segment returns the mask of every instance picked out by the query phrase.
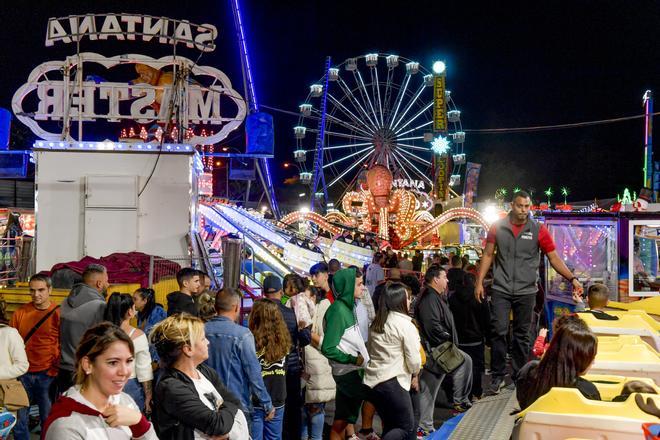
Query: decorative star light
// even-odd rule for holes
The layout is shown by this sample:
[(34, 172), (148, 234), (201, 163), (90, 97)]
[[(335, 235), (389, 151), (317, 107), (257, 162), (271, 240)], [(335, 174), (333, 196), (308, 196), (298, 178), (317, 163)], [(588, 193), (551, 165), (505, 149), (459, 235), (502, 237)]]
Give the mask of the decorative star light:
[(438, 155), (442, 155), (447, 153), (450, 149), (450, 142), (448, 138), (447, 138), (440, 135), (434, 139), (431, 143), (431, 150)]

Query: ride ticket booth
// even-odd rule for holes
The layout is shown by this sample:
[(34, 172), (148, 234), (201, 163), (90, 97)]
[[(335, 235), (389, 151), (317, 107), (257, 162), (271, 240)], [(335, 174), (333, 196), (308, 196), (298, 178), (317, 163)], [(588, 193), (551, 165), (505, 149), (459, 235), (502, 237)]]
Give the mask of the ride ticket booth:
[[(608, 286), (611, 301), (632, 302), (647, 297), (660, 295), (660, 269), (658, 256), (660, 243), (660, 212), (609, 212), (605, 213), (544, 213), (542, 220), (548, 229), (556, 245), (556, 252), (585, 287), (585, 303), (587, 288), (594, 283), (602, 283)], [(571, 284), (555, 271), (546, 260), (543, 273), (546, 303), (546, 311), (549, 323), (556, 316), (574, 311), (576, 305), (572, 299)]]

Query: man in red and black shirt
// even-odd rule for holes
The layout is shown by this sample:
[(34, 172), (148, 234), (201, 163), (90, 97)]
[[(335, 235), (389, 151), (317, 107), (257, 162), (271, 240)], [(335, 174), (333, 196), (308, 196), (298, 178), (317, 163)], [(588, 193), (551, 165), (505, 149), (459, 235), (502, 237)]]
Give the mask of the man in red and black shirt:
[(583, 289), (581, 284), (556, 253), (554, 243), (546, 227), (528, 217), (532, 201), (528, 193), (520, 191), (514, 194), (508, 216), (494, 223), (489, 231), (475, 290), (475, 296), (479, 302), (484, 298), (483, 281), (493, 261), (493, 282), (491, 302), (492, 352), (491, 364), (492, 382), (487, 394), (497, 394), (505, 386), (507, 340), (509, 317), (513, 313), (512, 367), (514, 380), (517, 373), (527, 360), (531, 346), (531, 336), (530, 331), (539, 275), (538, 271), (541, 251), (547, 256), (549, 262), (556, 271), (572, 283), (574, 294), (581, 294)]

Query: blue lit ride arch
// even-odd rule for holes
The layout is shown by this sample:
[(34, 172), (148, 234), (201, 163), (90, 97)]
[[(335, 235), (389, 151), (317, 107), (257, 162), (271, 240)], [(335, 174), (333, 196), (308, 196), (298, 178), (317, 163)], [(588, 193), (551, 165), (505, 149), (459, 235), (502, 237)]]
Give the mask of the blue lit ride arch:
[[(339, 200), (344, 193), (354, 189), (361, 172), (375, 164), (386, 165), (396, 178), (424, 181), (427, 189), (431, 189), (432, 164), (433, 74), (417, 62), (396, 55), (380, 54), (369, 54), (351, 58), (328, 70), (327, 77), (328, 82), (325, 132), (323, 146), (323, 170), (315, 169), (316, 137), (319, 131), (317, 122), (322, 118), (321, 104), (324, 94), (325, 75), (316, 83), (312, 85), (305, 101), (299, 108), (300, 116), (293, 130), (296, 141), (295, 159), (301, 169), (300, 177), (302, 183), (313, 185), (313, 177), (323, 172), (330, 199)], [(449, 127), (447, 136), (450, 142), (450, 153), (458, 159), (454, 163), (452, 174), (457, 175), (461, 173), (465, 159), (463, 146), (465, 138), (459, 112), (448, 90), (447, 103)]]
[[(234, 19), (234, 23), (241, 57), (241, 63), (243, 78), (243, 82), (250, 113), (258, 112), (259, 111), (249, 54), (248, 51), (242, 14), (239, 0), (230, 0)], [(280, 219), (280, 213), (276, 198), (274, 187), (270, 170), (268, 159), (262, 158), (258, 160), (257, 170), (260, 174), (269, 203), (273, 214), (276, 218)]]

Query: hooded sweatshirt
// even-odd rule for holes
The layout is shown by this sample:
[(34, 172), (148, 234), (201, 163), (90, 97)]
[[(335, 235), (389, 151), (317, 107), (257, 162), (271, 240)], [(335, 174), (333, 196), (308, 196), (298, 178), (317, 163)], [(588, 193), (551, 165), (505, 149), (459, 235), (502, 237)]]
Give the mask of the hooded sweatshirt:
[(61, 353), (60, 368), (69, 371), (73, 371), (75, 362), (75, 351), (84, 333), (93, 326), (103, 321), (106, 304), (104, 297), (95, 289), (83, 283), (74, 285), (68, 297), (62, 302), (60, 312), (60, 331)]
[(167, 317), (180, 313), (187, 313), (194, 316), (199, 316), (198, 309), (192, 296), (179, 291), (175, 291), (167, 295)]
[(333, 283), (336, 299), (328, 309), (324, 318), (324, 336), (321, 348), (322, 354), (327, 357), (330, 362), (334, 375), (342, 375), (361, 368), (356, 365), (357, 361), (357, 356), (345, 353), (338, 346), (345, 332), (355, 326), (356, 322), (356, 318), (354, 314), (354, 307), (355, 303), (354, 294), (356, 275), (355, 269), (348, 268), (337, 271), (333, 278)]
[[(60, 397), (53, 406), (48, 418), (44, 425), (42, 439), (47, 440), (74, 439), (83, 438), (87, 440), (116, 439), (127, 439), (157, 440), (156, 432), (144, 415), (137, 424), (129, 427), (123, 426), (113, 428), (108, 425), (100, 412), (86, 399), (80, 393), (78, 385), (69, 389), (64, 396)], [(111, 397), (112, 403), (138, 410), (137, 406), (129, 395), (121, 393)]]

